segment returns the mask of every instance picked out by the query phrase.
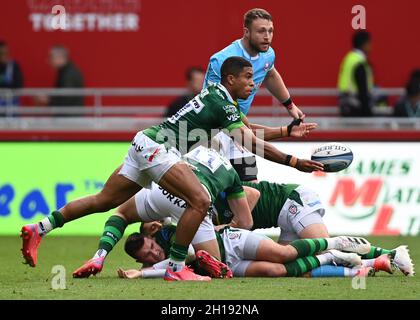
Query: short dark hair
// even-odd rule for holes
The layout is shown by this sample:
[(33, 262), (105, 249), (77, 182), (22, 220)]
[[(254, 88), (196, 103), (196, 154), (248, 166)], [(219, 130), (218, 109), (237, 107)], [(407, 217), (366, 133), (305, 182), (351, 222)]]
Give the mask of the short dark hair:
[(406, 88), (406, 92), (407, 96), (412, 97), (414, 97), (420, 95), (420, 79), (417, 79), (413, 78), (407, 83)]
[(145, 236), (137, 232), (135, 232), (128, 236), (125, 243), (124, 249), (127, 254), (133, 258), (137, 260), (136, 254), (138, 250), (142, 248), (144, 244), (144, 240)]
[(371, 36), (369, 32), (365, 30), (360, 30), (355, 33), (352, 40), (353, 48), (359, 49), (363, 47), (366, 43), (370, 42), (371, 38)]
[(186, 70), (185, 77), (187, 81), (191, 81), (192, 77), (192, 74), (195, 72), (203, 73), (205, 72), (204, 69), (198, 66), (194, 66), (192, 67), (191, 67)]
[(5, 41), (1, 40), (0, 41), (0, 47), (7, 47), (7, 43)]
[(230, 75), (238, 76), (242, 71), (245, 67), (252, 67), (252, 64), (247, 60), (241, 57), (237, 56), (233, 56), (226, 59), (223, 63), (221, 67), (221, 81), (224, 82), (229, 74)]
[(272, 21), (272, 17), (269, 12), (263, 9), (259, 8), (253, 8), (245, 13), (244, 16), (244, 27), (249, 28), (254, 20), (259, 19), (263, 19), (267, 20)]

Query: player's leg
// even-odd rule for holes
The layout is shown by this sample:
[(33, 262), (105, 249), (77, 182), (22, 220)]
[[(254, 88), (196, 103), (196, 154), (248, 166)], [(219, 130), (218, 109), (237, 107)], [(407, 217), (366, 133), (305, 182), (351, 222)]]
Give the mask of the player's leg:
[[(283, 264), (275, 263), (264, 261), (251, 261), (246, 268), (243, 276), (246, 277), (285, 277), (287, 274), (287, 270)], [(239, 270), (233, 275), (236, 277), (241, 277)]]
[(339, 236), (340, 237), (311, 239), (302, 239), (296, 240), (285, 246), (277, 243), (271, 240), (265, 240), (261, 241), (258, 247), (255, 260), (266, 261), (281, 263), (292, 261), (298, 258), (315, 255), (314, 254), (328, 250), (339, 250), (357, 253), (362, 253), (370, 251), (370, 243), (365, 239), (357, 237)]
[[(325, 212), (318, 195), (311, 190), (303, 186), (299, 186), (296, 190), (303, 201), (301, 208), (296, 202), (291, 203), (298, 208), (298, 214), (291, 214), (288, 210), (286, 213), (288, 218), (281, 221), (288, 226), (281, 226), (292, 230), (290, 234), (285, 233), (285, 235), (281, 234), (280, 238), (283, 238), (283, 244), (289, 241), (293, 241), (293, 233), (298, 235), (300, 239), (323, 238), (328, 237), (328, 231), (323, 219)], [(372, 245), (370, 250), (367, 254), (361, 255), (363, 260), (362, 262), (365, 267), (370, 267), (375, 268), (375, 271), (385, 271), (389, 273), (393, 273), (393, 266), (390, 265), (389, 260), (385, 255), (389, 255), (393, 264), (401, 270), (406, 275), (414, 275), (414, 267), (408, 250), (406, 246), (401, 246), (395, 249), (390, 250), (377, 247)]]
[(185, 261), (188, 251), (188, 247), (191, 242), (201, 223), (205, 217), (211, 201), (209, 194), (201, 184), (187, 164), (179, 162), (167, 171), (159, 182), (159, 185), (172, 194), (181, 198), (187, 202), (187, 207), (184, 212), (177, 225), (176, 235), (176, 239), (174, 243), (171, 247), (170, 256), (170, 267), (168, 271), (172, 279), (183, 280), (182, 274), (174, 275), (178, 271), (183, 273), (186, 277), (190, 277), (185, 271)]
[(216, 258), (221, 261), (222, 259), (215, 233), (213, 224), (210, 217), (207, 215), (200, 225), (191, 243), (195, 251), (204, 250), (212, 256)]
[(26, 261), (30, 266), (35, 267), (37, 260), (37, 250), (42, 237), (54, 229), (61, 227), (66, 223), (95, 212), (105, 212), (116, 207), (124, 202), (141, 189), (138, 184), (119, 174), (121, 166), (114, 171), (108, 179), (103, 188), (99, 193), (72, 201), (59, 210), (53, 212), (37, 224), (27, 225), (22, 228), (23, 245), (22, 250), (23, 255)]
[(306, 227), (299, 233), (299, 237), (302, 239), (322, 238), (326, 238), (329, 237), (328, 229), (324, 223), (313, 223), (315, 224), (311, 224)]
[[(299, 258), (293, 261), (283, 264), (264, 261), (255, 261), (243, 260), (237, 265), (234, 271), (234, 276), (237, 277), (295, 277), (302, 276), (309, 272), (313, 272), (313, 270), (318, 270), (325, 267), (327, 269), (323, 269), (320, 271), (324, 271), (323, 276), (326, 276), (326, 270), (330, 267), (334, 268), (335, 267), (348, 276), (354, 276), (374, 269), (370, 268), (366, 271), (365, 268), (354, 268), (338, 267), (329, 265), (330, 262), (323, 258), (323, 254), (317, 256), (311, 256)], [(348, 256), (352, 254), (345, 254)], [(317, 275), (313, 276), (317, 278)]]
[(250, 210), (252, 211), (257, 203), (260, 197), (260, 192), (256, 189), (251, 187), (245, 186), (243, 186), (243, 188), (246, 194), (246, 196)]
[[(98, 249), (92, 258), (85, 263), (79, 268), (73, 272), (73, 277), (78, 278), (85, 278), (101, 272), (106, 258), (122, 237), (126, 228), (130, 224), (135, 223), (140, 221), (139, 216), (136, 211), (135, 195), (118, 207), (114, 215), (108, 218), (105, 224), (103, 233), (99, 240)], [(145, 188), (137, 194), (147, 190)]]

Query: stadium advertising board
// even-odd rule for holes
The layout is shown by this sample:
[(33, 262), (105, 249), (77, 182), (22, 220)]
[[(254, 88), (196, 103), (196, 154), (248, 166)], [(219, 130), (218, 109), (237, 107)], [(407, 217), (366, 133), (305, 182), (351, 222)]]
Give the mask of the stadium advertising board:
[[(342, 142), (353, 150), (354, 159), (349, 168), (340, 172), (323, 174), (319, 173), (307, 174), (276, 166), (265, 160), (259, 158), (259, 179), (285, 183), (300, 183), (317, 191), (326, 208), (325, 221), (332, 234), (390, 235), (418, 235), (420, 231), (420, 186), (419, 182), (420, 174), (419, 168), (420, 162), (419, 143)], [(276, 146), (284, 152), (296, 155), (302, 158), (310, 158), (311, 151), (318, 143), (277, 143)]]
[[(95, 193), (100, 190), (108, 177), (118, 165), (122, 163), (130, 143), (46, 143), (42, 142), (36, 143), (0, 143), (1, 160), (0, 187), (0, 234), (18, 234), (22, 225), (40, 220), (54, 210), (61, 207), (69, 201), (84, 196)], [(86, 234), (99, 235), (103, 230), (103, 226), (110, 213), (103, 213), (88, 216), (68, 224), (62, 229), (56, 231), (51, 234)]]
[[(354, 156), (353, 162), (347, 170), (336, 173), (320, 174), (307, 174), (258, 158), (259, 179), (281, 183), (300, 183), (317, 191), (326, 207), (325, 221), (331, 234), (416, 235), (420, 234), (420, 201), (419, 168), (420, 162), (419, 143), (396, 143), (342, 142), (353, 150)], [(54, 143), (36, 142), (13, 143), (13, 142), (0, 143), (1, 164), (0, 183), (0, 234), (18, 234), (21, 226), (30, 222), (38, 221), (53, 210), (62, 206), (70, 200), (94, 193), (101, 189), (110, 173), (122, 162), (129, 147), (128, 143), (94, 142), (58, 142)], [(56, 231), (52, 234), (90, 234), (97, 235), (102, 231), (103, 225), (110, 213), (89, 216), (69, 224), (64, 228)], [(312, 150), (318, 143), (276, 143), (277, 147), (283, 151), (303, 158), (309, 158)]]

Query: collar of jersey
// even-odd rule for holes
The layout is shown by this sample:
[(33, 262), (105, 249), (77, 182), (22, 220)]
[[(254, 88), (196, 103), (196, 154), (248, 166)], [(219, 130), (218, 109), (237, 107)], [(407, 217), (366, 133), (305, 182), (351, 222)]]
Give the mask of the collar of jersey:
[(242, 50), (245, 57), (250, 60), (257, 60), (260, 56), (259, 52), (256, 56), (253, 56), (255, 57), (250, 56), (248, 52), (245, 49), (242, 44), (242, 39), (238, 39), (240, 40), (237, 40), (238, 44)]
[(234, 100), (233, 99), (230, 94), (227, 90), (221, 83), (217, 83), (217, 87), (221, 90), (223, 91), (226, 96), (228, 100), (236, 106), (237, 104), (238, 103)]

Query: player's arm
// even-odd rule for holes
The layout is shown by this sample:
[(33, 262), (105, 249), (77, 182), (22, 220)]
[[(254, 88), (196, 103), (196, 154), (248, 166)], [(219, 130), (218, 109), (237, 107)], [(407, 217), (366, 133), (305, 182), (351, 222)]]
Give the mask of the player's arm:
[(290, 124), (286, 126), (276, 127), (269, 127), (257, 124), (251, 123), (245, 115), (244, 115), (242, 119), (243, 123), (249, 128), (253, 131), (254, 135), (261, 137), (260, 133), (263, 133), (263, 140), (268, 141), (287, 137), (302, 138), (308, 136), (311, 131), (317, 129), (317, 123), (305, 123), (300, 119), (294, 119)]
[(304, 117), (303, 112), (292, 102), (289, 91), (285, 85), (283, 80), (277, 70), (273, 67), (267, 74), (264, 83), (265, 86), (272, 95), (281, 103), (286, 107), (290, 116), (296, 119)]
[(323, 164), (315, 161), (303, 159), (298, 159), (298, 158), (284, 153), (280, 151), (271, 144), (260, 139), (256, 137), (253, 133), (251, 129), (244, 125), (239, 127), (235, 127), (230, 131), (230, 135), (234, 138), (235, 142), (236, 142), (252, 151), (253, 153), (261, 156), (270, 161), (289, 166), (293, 167), (300, 171), (307, 172), (319, 171), (323, 171)]
[[(247, 195), (242, 185), (241, 184), (239, 176), (235, 173), (235, 180), (232, 186), (225, 190), (227, 194), (227, 201), (233, 216), (232, 220), (229, 225), (233, 227), (242, 228), (248, 230), (252, 228), (253, 224), (253, 220), (252, 216), (251, 209), (248, 202)], [(256, 194), (255, 196), (252, 192), (250, 194), (252, 198), (255, 198)], [(254, 190), (259, 193), (255, 188)]]

